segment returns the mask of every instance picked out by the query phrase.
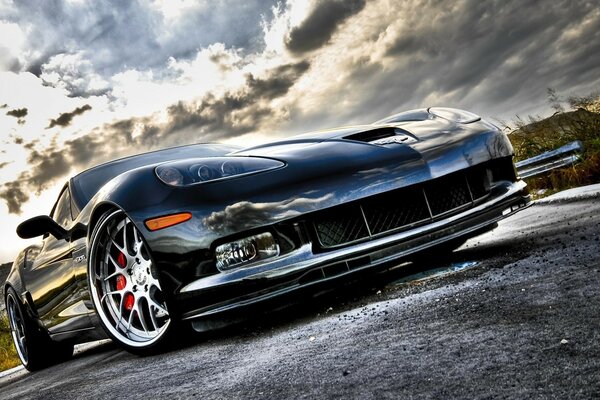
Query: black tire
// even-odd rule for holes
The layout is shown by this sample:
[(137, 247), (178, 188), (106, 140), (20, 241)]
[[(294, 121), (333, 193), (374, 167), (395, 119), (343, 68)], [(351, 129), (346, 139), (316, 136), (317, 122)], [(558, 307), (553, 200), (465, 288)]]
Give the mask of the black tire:
[(73, 353), (73, 345), (69, 343), (64, 343), (52, 341), (45, 331), (41, 330), (28, 315), (24, 306), (20, 301), (18, 296), (12, 287), (7, 289), (5, 302), (10, 324), (12, 338), (19, 357), (24, 367), (30, 371), (36, 371), (64, 361), (70, 358)]
[(171, 319), (150, 251), (142, 235), (125, 213), (120, 210), (110, 210), (101, 216), (92, 233), (88, 265), (88, 276), (91, 298), (102, 326), (112, 340), (128, 351), (140, 355), (148, 355), (163, 351), (170, 347), (170, 338), (175, 330), (175, 322)]

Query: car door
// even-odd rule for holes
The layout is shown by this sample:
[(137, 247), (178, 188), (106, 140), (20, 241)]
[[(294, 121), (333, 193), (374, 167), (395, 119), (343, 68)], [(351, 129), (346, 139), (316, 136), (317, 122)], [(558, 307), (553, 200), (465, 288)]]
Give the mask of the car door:
[[(24, 272), (26, 289), (29, 293), (38, 317), (51, 334), (71, 331), (89, 327), (90, 321), (87, 309), (76, 295), (78, 294), (75, 278), (73, 254), (73, 246), (69, 240), (59, 239), (47, 234), (44, 238), (39, 254), (27, 264)], [(50, 217), (61, 226), (67, 230), (72, 229), (73, 221), (71, 209), (69, 188), (66, 184), (52, 210)]]

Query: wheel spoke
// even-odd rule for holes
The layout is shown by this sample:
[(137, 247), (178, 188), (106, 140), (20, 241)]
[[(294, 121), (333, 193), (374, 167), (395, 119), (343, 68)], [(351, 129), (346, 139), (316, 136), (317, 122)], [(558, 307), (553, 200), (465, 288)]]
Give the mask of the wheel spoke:
[(127, 237), (127, 227), (129, 224), (129, 220), (130, 219), (126, 218), (123, 225), (123, 245), (126, 254), (130, 254), (127, 251), (128, 244)]
[(11, 305), (9, 308), (9, 322), (10, 320), (11, 331), (16, 332), (17, 332), (16, 318), (12, 304)]
[(105, 282), (110, 280), (110, 279), (115, 277), (122, 274), (121, 273), (121, 272), (117, 270), (116, 271), (112, 273), (102, 280), (106, 281)]
[(112, 238), (110, 238), (113, 245), (114, 246), (120, 251), (124, 253), (124, 248), (117, 244), (117, 243), (114, 238), (110, 237)]
[(161, 290), (160, 284), (159, 281), (150, 274), (149, 276), (149, 280), (148, 284), (149, 288), (152, 286), (153, 286), (159, 290)]
[(112, 256), (110, 253), (107, 253), (108, 259), (112, 262), (116, 269), (121, 269), (124, 268), (120, 266), (117, 262)]
[(119, 311), (120, 309), (118, 321), (117, 322), (116, 329), (120, 329), (119, 328), (123, 323), (123, 319), (122, 306), (121, 308), (122, 301), (119, 305)]
[(168, 315), (168, 311), (163, 306), (158, 303), (153, 299), (149, 296), (146, 298), (148, 298), (150, 305), (154, 307)]
[(141, 325), (147, 335), (149, 332), (147, 325), (143, 316), (143, 314), (140, 309), (140, 305), (138, 301), (138, 304), (136, 308), (136, 313)]
[(11, 334), (14, 344), (19, 355), (25, 365), (28, 361), (27, 340), (23, 318), (20, 307), (17, 301), (10, 293), (7, 297), (6, 308), (9, 320)]
[(134, 240), (137, 246), (139, 252), (141, 250), (141, 246), (142, 242), (137, 231), (138, 230), (134, 228), (133, 230), (134, 236)]
[(127, 322), (127, 330), (129, 331), (132, 325), (133, 318), (135, 311), (133, 310), (130, 311), (129, 316)]
[(157, 322), (155, 314), (153, 311), (151, 306), (149, 305), (148, 307), (151, 321), (153, 326), (153, 330), (158, 331), (159, 329), (158, 320)]

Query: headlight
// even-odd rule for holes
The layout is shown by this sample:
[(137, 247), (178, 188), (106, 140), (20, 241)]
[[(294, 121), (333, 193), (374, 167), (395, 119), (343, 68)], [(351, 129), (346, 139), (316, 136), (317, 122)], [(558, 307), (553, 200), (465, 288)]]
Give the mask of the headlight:
[(200, 158), (169, 162), (157, 166), (155, 170), (156, 174), (161, 181), (172, 186), (185, 186), (222, 180), (266, 171), (283, 167), (285, 164), (280, 161), (271, 159), (254, 157), (215, 157), (211, 158)]
[(466, 124), (478, 121), (482, 118), (477, 115), (463, 110), (451, 108), (436, 107), (432, 107), (427, 110), (430, 114), (458, 123)]

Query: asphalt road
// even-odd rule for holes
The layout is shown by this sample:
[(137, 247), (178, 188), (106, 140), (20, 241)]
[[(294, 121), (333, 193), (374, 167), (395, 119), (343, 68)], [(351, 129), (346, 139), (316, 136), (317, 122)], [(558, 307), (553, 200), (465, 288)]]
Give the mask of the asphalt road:
[[(323, 296), (278, 313), (252, 317), (254, 322), (196, 337), (192, 343), (165, 354), (143, 358), (130, 355), (107, 343), (79, 353), (72, 361), (34, 374), (23, 371), (0, 378), (0, 398), (22, 399), (129, 398), (289, 399), (304, 398), (554, 398), (559, 399), (600, 398), (600, 197), (538, 204), (505, 221), (495, 231), (470, 241), (448, 258), (423, 260)], [(419, 280), (423, 275), (405, 275), (423, 271), (442, 275)]]

